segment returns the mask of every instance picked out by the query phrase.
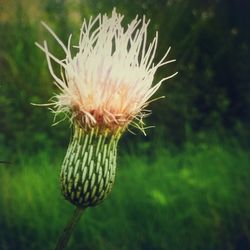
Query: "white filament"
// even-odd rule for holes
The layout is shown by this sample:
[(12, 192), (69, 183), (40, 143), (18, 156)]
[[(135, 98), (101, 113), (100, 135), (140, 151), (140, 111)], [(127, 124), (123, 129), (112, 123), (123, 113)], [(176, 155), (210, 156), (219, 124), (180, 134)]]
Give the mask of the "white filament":
[[(163, 81), (173, 77), (176, 73), (163, 79), (152, 87), (155, 72), (161, 66), (176, 61), (172, 60), (166, 61), (170, 48), (159, 62), (155, 66), (153, 63), (156, 51), (158, 39), (157, 32), (151, 44), (147, 45), (147, 29), (150, 21), (146, 21), (144, 16), (141, 20), (136, 17), (125, 29), (121, 24), (124, 16), (119, 15), (114, 8), (111, 17), (99, 14), (93, 21), (91, 17), (88, 23), (85, 19), (80, 31), (79, 45), (73, 47), (77, 48), (77, 54), (72, 57), (71, 50), (71, 34), (66, 46), (46, 24), (42, 23), (64, 50), (66, 56), (64, 60), (59, 60), (48, 51), (47, 43), (44, 41), (44, 46), (36, 45), (45, 52), (50, 72), (55, 81), (56, 86), (60, 89), (60, 93), (56, 95), (56, 99), (53, 103), (57, 112), (61, 112), (70, 111), (73, 117), (80, 114), (81, 118), (78, 117), (83, 125), (92, 126), (96, 126), (100, 125), (109, 127), (116, 126), (125, 126), (135, 118), (139, 121), (146, 115), (143, 112), (145, 107), (148, 105), (150, 97), (157, 91)], [(57, 63), (62, 67), (62, 79), (55, 75), (52, 66), (51, 59)]]

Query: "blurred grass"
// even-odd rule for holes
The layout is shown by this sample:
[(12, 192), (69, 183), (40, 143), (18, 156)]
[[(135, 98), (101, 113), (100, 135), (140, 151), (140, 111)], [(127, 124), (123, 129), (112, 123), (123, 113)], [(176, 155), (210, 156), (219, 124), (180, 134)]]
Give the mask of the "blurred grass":
[[(152, 104), (153, 113), (148, 124), (157, 124), (157, 128), (147, 139), (124, 137), (119, 156), (116, 184), (110, 197), (100, 206), (86, 211), (70, 243), (69, 249), (111, 250), (116, 249), (161, 249), (178, 250), (195, 249), (200, 250), (213, 249), (245, 250), (250, 249), (250, 202), (249, 159), (248, 152), (239, 145), (249, 148), (249, 131), (248, 127), (249, 115), (249, 93), (248, 89), (249, 77), (249, 14), (243, 3), (232, 1), (133, 1), (122, 0), (116, 3), (117, 9), (125, 15), (126, 22), (131, 20), (136, 14), (145, 15), (152, 20), (149, 30), (149, 38), (153, 36), (155, 31), (159, 30), (159, 49), (155, 58), (160, 58), (170, 45), (174, 46), (170, 58), (177, 58), (178, 64), (160, 70), (156, 80), (178, 69), (180, 75), (169, 85), (163, 85), (159, 91), (157, 96), (166, 95), (170, 98), (165, 102)], [(55, 90), (43, 53), (36, 48), (33, 42), (47, 40), (51, 49), (60, 59), (64, 56), (61, 50), (39, 23), (42, 19), (51, 26), (63, 41), (67, 41), (68, 34), (73, 33), (73, 43), (77, 36), (82, 19), (98, 13), (111, 12), (115, 2), (109, 0), (77, 1), (0, 0), (0, 68), (0, 160), (11, 160), (13, 165), (0, 165), (0, 250), (28, 249), (45, 250), (53, 248), (62, 229), (71, 215), (73, 208), (60, 194), (58, 177), (63, 156), (61, 150), (67, 143), (68, 125), (64, 124), (52, 130), (48, 126), (52, 121), (52, 115), (41, 108), (33, 107), (29, 103), (45, 103)], [(229, 136), (237, 138), (238, 142), (229, 144), (210, 137), (209, 130), (223, 137)], [(148, 141), (159, 137), (160, 143), (156, 145)], [(162, 141), (171, 148), (171, 152), (162, 146)], [(175, 146), (183, 149), (177, 153), (173, 153)], [(138, 145), (134, 140), (145, 142)], [(205, 141), (210, 143), (194, 143), (198, 141)], [(195, 144), (186, 144), (186, 140)]]
[[(249, 157), (246, 151), (236, 145), (226, 146), (215, 144), (200, 144), (196, 145), (188, 144), (180, 153), (171, 153), (162, 147), (154, 148), (154, 154), (119, 152), (117, 175), (116, 182), (112, 193), (104, 203), (93, 209), (87, 209), (73, 236), (68, 249), (102, 250), (107, 249), (169, 249), (173, 250), (182, 249), (230, 249), (245, 250), (250, 248), (250, 236), (249, 161)], [(23, 155), (19, 164), (8, 167), (0, 166), (0, 249), (4, 250), (15, 249), (53, 249), (59, 234), (73, 211), (73, 207), (60, 196), (58, 177), (63, 156), (61, 153), (53, 154), (46, 152), (42, 152), (35, 155)]]

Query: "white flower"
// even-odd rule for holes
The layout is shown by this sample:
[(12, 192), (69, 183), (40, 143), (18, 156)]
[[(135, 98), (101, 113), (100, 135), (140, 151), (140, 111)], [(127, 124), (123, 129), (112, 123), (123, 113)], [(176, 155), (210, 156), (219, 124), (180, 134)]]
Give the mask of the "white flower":
[[(126, 128), (129, 123), (143, 129), (143, 125), (142, 118), (148, 113), (145, 109), (149, 102), (150, 97), (157, 91), (163, 81), (173, 77), (176, 73), (163, 79), (153, 86), (152, 84), (156, 70), (161, 66), (176, 61), (174, 60), (166, 60), (170, 47), (158, 63), (154, 64), (153, 62), (157, 46), (158, 38), (157, 32), (152, 42), (148, 46), (147, 39), (147, 29), (150, 21), (136, 17), (125, 29), (122, 25), (123, 15), (117, 13), (114, 8), (111, 17), (99, 14), (94, 20), (84, 21), (80, 33), (79, 45), (73, 46), (77, 51), (74, 56), (71, 53), (71, 34), (66, 47), (63, 43), (51, 29), (44, 23), (45, 28), (51, 33), (64, 50), (66, 56), (64, 60), (59, 60), (49, 52), (46, 40), (43, 46), (36, 44), (45, 52), (47, 59), (50, 72), (54, 79), (54, 82), (61, 92), (55, 96), (53, 104), (56, 112), (65, 112), (83, 128), (92, 128), (96, 127), (111, 131), (115, 131)], [(56, 76), (51, 65), (51, 58), (62, 67), (61, 77)]]

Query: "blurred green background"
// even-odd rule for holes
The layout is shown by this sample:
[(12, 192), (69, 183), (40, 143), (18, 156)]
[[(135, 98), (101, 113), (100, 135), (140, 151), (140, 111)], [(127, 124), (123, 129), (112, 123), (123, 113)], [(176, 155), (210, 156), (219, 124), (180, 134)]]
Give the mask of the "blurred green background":
[(33, 44), (37, 41), (47, 40), (50, 48), (59, 58), (63, 58), (63, 52), (39, 22), (43, 19), (65, 42), (71, 33), (76, 42), (83, 19), (104, 12), (110, 13), (114, 6), (125, 16), (124, 24), (132, 20), (136, 14), (150, 18), (149, 39), (159, 30), (159, 44), (156, 56), (157, 62), (169, 47), (173, 47), (168, 59), (176, 58), (177, 62), (158, 70), (155, 81), (178, 70), (178, 75), (162, 85), (156, 96), (163, 95), (167, 97), (149, 105), (154, 112), (146, 121), (147, 125), (156, 125), (144, 137), (138, 130), (136, 135), (126, 133), (120, 141), (116, 182), (112, 194), (102, 205), (86, 211), (73, 236), (68, 249), (103, 249), (198, 250), (214, 249), (243, 250), (250, 249), (250, 186), (249, 125), (250, 20), (249, 16), (250, 6), (249, 1), (225, 0), (200, 1), (196, 0), (133, 0), (102, 0), (51, 0), (0, 0), (0, 160), (12, 162), (8, 164), (0, 163), (0, 250), (19, 249), (53, 249), (60, 233), (74, 209), (60, 194), (58, 176), (70, 135), (69, 123), (64, 122), (52, 128), (53, 115), (44, 107), (34, 107), (29, 103), (46, 103), (57, 89), (52, 83), (44, 54)]

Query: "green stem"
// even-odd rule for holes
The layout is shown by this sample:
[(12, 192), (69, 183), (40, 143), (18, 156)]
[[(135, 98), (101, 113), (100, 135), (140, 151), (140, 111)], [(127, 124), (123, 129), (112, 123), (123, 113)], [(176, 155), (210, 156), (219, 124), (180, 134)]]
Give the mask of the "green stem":
[(64, 230), (60, 236), (60, 237), (57, 243), (55, 250), (61, 250), (65, 249), (72, 233), (84, 210), (83, 208), (76, 207), (76, 208), (71, 218), (68, 223), (64, 229)]

